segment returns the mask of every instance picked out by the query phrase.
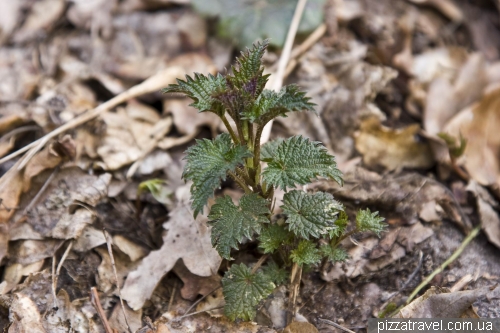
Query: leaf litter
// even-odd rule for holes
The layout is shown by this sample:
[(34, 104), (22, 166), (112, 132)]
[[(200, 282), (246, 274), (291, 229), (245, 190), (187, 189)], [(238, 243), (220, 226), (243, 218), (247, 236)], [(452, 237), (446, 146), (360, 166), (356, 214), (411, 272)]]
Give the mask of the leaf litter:
[[(372, 2), (333, 0), (324, 2), (324, 9), (306, 19), (303, 32), (312, 31), (323, 17), (323, 35), (293, 59), (295, 66), (287, 80), (303, 87), (316, 105), (319, 117), (311, 113), (294, 114), (274, 123), (273, 136), (301, 135), (322, 142), (335, 155), (346, 180), (342, 188), (332, 182), (321, 181), (310, 187), (310, 191), (322, 190), (345, 202), (348, 215), (361, 206), (381, 213), (391, 227), (379, 238), (363, 235), (343, 241), (350, 259), (344, 263), (319, 265), (304, 275), (298, 302), (305, 319), (321, 330), (329, 328), (318, 318), (326, 318), (349, 328), (364, 326), (368, 318), (379, 314), (388, 296), (398, 292), (390, 301), (402, 306), (414, 287), (450, 256), (473, 226), (481, 223), (484, 234), (473, 241), (455, 262), (431, 281), (432, 288), (405, 308), (404, 316), (436, 315), (436, 303), (456, 304), (446, 310), (474, 317), (500, 317), (500, 300), (491, 287), (500, 282), (499, 251), (500, 162), (496, 132), (500, 74), (497, 20), (499, 11), (493, 4), (444, 1)], [(194, 311), (207, 311), (216, 317), (221, 298), (217, 290), (226, 265), (212, 247), (205, 215), (194, 220), (187, 199), (189, 186), (181, 182), (182, 154), (195, 138), (213, 138), (222, 131), (216, 116), (195, 113), (184, 98), (160, 96), (160, 84), (146, 94), (134, 95), (93, 120), (52, 140), (24, 163), (19, 156), (0, 164), (0, 261), (2, 276), (0, 284), (0, 325), (14, 332), (104, 332), (104, 323), (89, 297), (90, 287), (96, 287), (108, 325), (118, 331), (163, 332), (231, 331), (274, 332), (285, 325), (281, 317), (279, 294), (264, 303), (256, 323), (234, 323), (202, 313), (180, 319), (199, 296), (207, 296)], [(5, 6), (0, 14), (0, 156), (6, 156), (156, 74), (170, 67), (177, 78), (192, 72), (208, 74), (228, 67), (234, 48), (208, 28), (212, 18), (206, 18), (182, 1), (104, 1), (78, 2), (22, 0)], [(442, 133), (459, 142), (462, 136), (466, 143), (462, 156), (452, 156)], [(103, 227), (112, 235), (117, 282), (114, 277), (113, 268), (102, 231)], [(251, 242), (245, 241), (248, 252), (235, 258), (238, 263), (258, 261)], [(155, 193), (137, 192), (140, 182), (159, 179)], [(288, 20), (277, 16), (273, 33), (280, 36), (288, 30)], [(270, 69), (280, 53), (277, 47), (265, 55)], [(446, 291), (467, 275), (475, 277), (451, 293)], [(248, 33), (271, 34), (264, 27), (241, 33), (251, 44)], [(223, 7), (219, 28), (234, 13)], [(229, 182), (224, 184), (223, 192), (239, 191)], [(117, 283), (126, 307), (119, 306)], [(247, 14), (244, 19), (254, 25), (259, 23)]]

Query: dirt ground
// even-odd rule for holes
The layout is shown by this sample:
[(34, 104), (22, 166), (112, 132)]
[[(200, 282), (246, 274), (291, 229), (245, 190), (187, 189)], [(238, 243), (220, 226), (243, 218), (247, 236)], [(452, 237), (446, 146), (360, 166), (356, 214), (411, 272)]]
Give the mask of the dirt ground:
[[(225, 130), (214, 114), (197, 112), (184, 97), (160, 94), (160, 90), (186, 74), (225, 72), (245, 45), (270, 37), (272, 44), (264, 58), (267, 73), (275, 74), (296, 1), (162, 0), (16, 0), (1, 5), (0, 15), (0, 328), (5, 332), (283, 332), (287, 295), (287, 287), (280, 287), (260, 305), (254, 322), (231, 322), (222, 315), (221, 277), (231, 264), (212, 249), (206, 215), (193, 219), (189, 205), (189, 185), (181, 179), (185, 151), (196, 139), (212, 138)], [(348, 215), (367, 207), (385, 217), (389, 228), (379, 238), (369, 233), (352, 236), (342, 242), (350, 256), (348, 262), (307, 267), (302, 279), (296, 320), (312, 323), (319, 332), (341, 332), (325, 319), (357, 332), (366, 332), (367, 319), (389, 314), (405, 306), (414, 289), (443, 264), (447, 265), (418, 292), (420, 308), (403, 313), (417, 316), (419, 310), (444, 315), (425, 302), (426, 297), (464, 297), (465, 303), (448, 306), (447, 315), (500, 319), (500, 134), (500, 2), (493, 0), (309, 0), (283, 79), (285, 84), (296, 83), (312, 98), (318, 113), (297, 113), (274, 121), (270, 139), (300, 135), (322, 142), (335, 157), (346, 181), (343, 187), (321, 179), (307, 189), (327, 191), (346, 205)], [(261, 255), (254, 241), (248, 240), (233, 256), (236, 263), (255, 264)], [(239, 188), (227, 180), (216, 194), (241, 195)], [(481, 231), (461, 250), (462, 245), (479, 225)], [(449, 260), (459, 248), (458, 257)]]

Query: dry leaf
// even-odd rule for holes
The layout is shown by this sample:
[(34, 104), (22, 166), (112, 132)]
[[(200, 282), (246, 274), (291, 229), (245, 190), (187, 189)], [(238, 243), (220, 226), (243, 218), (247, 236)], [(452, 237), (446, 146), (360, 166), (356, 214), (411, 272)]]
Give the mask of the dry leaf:
[(221, 286), (221, 277), (217, 274), (212, 275), (207, 277), (195, 275), (189, 271), (182, 261), (178, 261), (173, 268), (173, 272), (183, 281), (184, 285), (181, 290), (181, 294), (182, 298), (193, 301), (200, 295), (205, 296), (209, 294), (214, 291), (217, 287)]
[(11, 320), (11, 325), (8, 332), (17, 333), (22, 333), (26, 332), (35, 333), (47, 333), (42, 324), (42, 317), (33, 301), (28, 296), (17, 293), (12, 296), (12, 302), (9, 311), (9, 317)]
[(493, 199), (486, 189), (482, 187), (473, 180), (471, 180), (467, 186), (467, 190), (473, 193), (476, 198), (477, 204), (478, 209), (481, 220), (481, 225), (490, 242), (499, 248), (500, 248), (500, 227), (499, 206), (497, 202)]
[(318, 332), (317, 328), (313, 325), (307, 322), (293, 322), (285, 328), (283, 332), (284, 333), (318, 333)]
[(201, 276), (210, 276), (216, 273), (222, 260), (216, 250), (212, 248), (210, 237), (210, 231), (206, 224), (207, 218), (200, 214), (196, 220), (185, 197), (169, 215), (170, 219), (164, 226), (166, 232), (163, 238), (163, 245), (158, 251), (153, 251), (141, 261), (138, 268), (127, 276), (122, 292), (123, 297), (132, 309), (140, 309), (148, 298), (149, 299), (161, 278), (173, 268), (178, 259), (182, 259), (185, 265), (191, 273)]
[(432, 287), (424, 293), (425, 294), (416, 299), (411, 303), (400, 310), (398, 314), (393, 318), (460, 318), (465, 311), (479, 298), (484, 296), (491, 291), (490, 287), (485, 287), (473, 290), (450, 292), (445, 288)]
[(403, 168), (430, 168), (434, 163), (434, 161), (430, 147), (424, 138), (419, 135), (420, 129), (420, 125), (412, 125), (402, 129), (394, 130), (381, 125), (378, 119), (371, 117), (362, 122), (359, 130), (355, 135), (356, 148), (363, 156), (363, 162), (370, 167), (383, 166), (389, 170), (399, 170)]
[(28, 15), (21, 28), (14, 34), (13, 39), (16, 43), (21, 43), (33, 38), (42, 33), (47, 33), (49, 29), (53, 27), (56, 21), (61, 17), (64, 12), (65, 6), (65, 0), (43, 0), (41, 1), (36, 1), (31, 7)]
[(107, 126), (106, 133), (97, 152), (104, 162), (105, 169), (110, 170), (114, 170), (134, 162), (144, 157), (154, 149), (159, 141), (170, 131), (172, 123), (171, 118), (160, 119), (159, 115), (152, 108), (136, 102), (129, 102), (126, 109), (118, 108), (116, 113), (106, 112), (102, 117)]
[(448, 122), (443, 131), (448, 134), (458, 138), (461, 134), (468, 141), (463, 156), (458, 162), (464, 166), (473, 179), (482, 185), (493, 185), (500, 186), (500, 156), (498, 152), (500, 151), (500, 137), (497, 132), (500, 125), (500, 114), (498, 110), (500, 107), (500, 87), (485, 94), (479, 102), (473, 106), (463, 110)]

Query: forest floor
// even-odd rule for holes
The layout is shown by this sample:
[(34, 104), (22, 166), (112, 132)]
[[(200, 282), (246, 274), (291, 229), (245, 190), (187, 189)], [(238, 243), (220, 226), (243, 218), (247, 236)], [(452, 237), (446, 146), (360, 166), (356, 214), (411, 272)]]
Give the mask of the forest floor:
[[(189, 185), (182, 180), (183, 153), (196, 139), (213, 137), (225, 129), (215, 115), (197, 112), (184, 97), (162, 95), (159, 90), (187, 74), (224, 72), (240, 49), (218, 35), (217, 19), (204, 17), (192, 7), (189, 0), (96, 0), (90, 1), (21, 0), (2, 3), (0, 18), (0, 328), (5, 332), (282, 332), (287, 289), (281, 286), (260, 307), (254, 323), (230, 322), (221, 315), (222, 295), (218, 286), (229, 264), (212, 249), (205, 215), (193, 220), (189, 205)], [(274, 121), (271, 139), (299, 134), (323, 143), (335, 157), (346, 179), (343, 187), (322, 179), (307, 189), (327, 191), (346, 205), (348, 213), (367, 207), (385, 217), (389, 228), (379, 237), (364, 233), (343, 241), (350, 257), (347, 262), (312, 267), (304, 272), (297, 305), (298, 319), (310, 322), (321, 332), (342, 332), (328, 321), (356, 332), (366, 332), (367, 319), (389, 314), (410, 302), (409, 295), (430, 275), (417, 300), (400, 312), (401, 316), (500, 318), (500, 134), (500, 2), (493, 0), (404, 0), (327, 0), (322, 25), (297, 36), (283, 83), (296, 83), (311, 97), (319, 114), (299, 113)], [(254, 263), (260, 258), (257, 246), (249, 240), (234, 254), (235, 262)], [(267, 72), (275, 73), (282, 48), (273, 46), (264, 57)], [(217, 194), (241, 195), (235, 184), (226, 181)], [(206, 3), (225, 4), (224, 0), (211, 0)], [(433, 274), (445, 262), (447, 267)]]

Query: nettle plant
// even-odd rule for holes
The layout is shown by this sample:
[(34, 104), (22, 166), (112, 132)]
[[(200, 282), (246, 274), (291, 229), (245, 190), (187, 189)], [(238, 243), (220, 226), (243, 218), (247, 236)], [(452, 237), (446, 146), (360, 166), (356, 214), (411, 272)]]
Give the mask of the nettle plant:
[[(228, 195), (216, 199), (208, 215), (209, 223), (212, 227), (211, 235), (212, 245), (224, 259), (231, 260), (231, 250), (236, 249), (245, 239), (257, 241), (265, 257), (271, 256), (268, 265), (262, 266), (263, 259), (252, 267), (242, 264), (231, 266), (222, 280), (226, 316), (233, 320), (237, 319), (250, 320), (254, 318), (257, 304), (269, 295), (277, 285), (287, 282), (287, 268), (294, 270), (328, 261), (336, 262), (345, 260), (349, 257), (340, 244), (343, 239), (357, 232), (372, 231), (379, 235), (384, 228), (383, 219), (368, 209), (357, 212), (355, 226), (348, 231), (349, 220), (343, 205), (335, 200), (331, 194), (322, 192), (308, 193), (295, 188), (319, 177), (332, 179), (342, 185), (343, 179), (334, 159), (321, 144), (300, 136), (268, 142), (261, 147), (261, 137), (265, 124), (277, 117), (286, 117), (290, 111), (315, 111), (309, 98), (294, 85), (285, 86), (279, 92), (263, 89), (270, 75), (264, 75), (261, 60), (268, 44), (264, 41), (243, 52), (232, 68), (232, 73), (225, 75), (208, 75), (196, 74), (164, 89), (165, 93), (181, 93), (195, 101), (191, 105), (201, 112), (211, 112), (220, 117), (228, 132), (219, 135), (213, 140), (201, 139), (186, 151), (186, 165), (182, 178), (192, 181), (191, 192), (194, 217), (202, 212), (209, 199), (229, 176), (244, 192), (236, 205)], [(274, 191), (279, 188), (285, 191), (281, 216), (273, 216)], [(234, 122), (235, 129), (229, 124), (228, 115)]]

